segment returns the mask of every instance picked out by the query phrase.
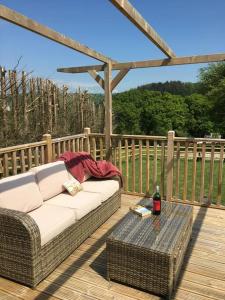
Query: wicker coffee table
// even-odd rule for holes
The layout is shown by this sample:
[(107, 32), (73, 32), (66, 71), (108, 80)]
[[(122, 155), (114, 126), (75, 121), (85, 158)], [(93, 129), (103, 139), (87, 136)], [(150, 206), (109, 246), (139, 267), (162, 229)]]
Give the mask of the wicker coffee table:
[[(107, 273), (108, 279), (114, 280), (161, 295), (166, 296), (170, 298), (176, 284), (183, 260), (184, 255), (191, 236), (192, 229), (193, 209), (191, 206), (162, 201), (162, 211), (160, 216), (151, 216), (146, 218), (142, 218), (130, 211), (121, 221), (116, 228), (107, 239), (106, 245), (107, 257)], [(149, 199), (142, 199), (140, 204), (148, 206), (152, 204)]]

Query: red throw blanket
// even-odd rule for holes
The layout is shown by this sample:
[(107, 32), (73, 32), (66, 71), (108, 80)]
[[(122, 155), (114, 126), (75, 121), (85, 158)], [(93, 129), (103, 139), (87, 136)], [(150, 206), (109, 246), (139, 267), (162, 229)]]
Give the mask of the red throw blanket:
[(57, 159), (64, 161), (68, 170), (79, 182), (83, 182), (85, 178), (85, 173), (97, 178), (109, 178), (115, 176), (119, 176), (121, 179), (121, 183), (122, 181), (122, 175), (121, 173), (116, 166), (114, 166), (111, 162), (103, 160), (101, 161), (95, 161), (89, 153), (85, 152), (65, 152)]

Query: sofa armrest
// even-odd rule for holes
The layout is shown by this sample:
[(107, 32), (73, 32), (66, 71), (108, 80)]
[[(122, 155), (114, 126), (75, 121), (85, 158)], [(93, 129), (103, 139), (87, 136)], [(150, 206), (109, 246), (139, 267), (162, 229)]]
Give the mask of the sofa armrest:
[(0, 208), (0, 276), (6, 277), (30, 286), (35, 286), (40, 281), (40, 277), (42, 273), (41, 256), (41, 241), (39, 228), (33, 219), (28, 214), (14, 210)]
[(28, 214), (14, 210), (2, 208), (0, 208), (0, 259), (8, 250), (11, 254), (13, 250), (14, 252), (21, 255), (36, 256), (40, 253), (41, 247), (41, 241), (39, 228), (35, 222)]

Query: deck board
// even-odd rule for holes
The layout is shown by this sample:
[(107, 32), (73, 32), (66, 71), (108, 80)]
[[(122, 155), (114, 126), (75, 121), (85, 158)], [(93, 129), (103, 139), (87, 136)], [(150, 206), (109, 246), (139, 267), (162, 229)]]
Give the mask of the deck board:
[[(149, 300), (147, 299), (157, 300), (162, 299), (158, 296), (154, 295), (114, 282), (106, 280), (106, 263), (105, 240), (107, 236), (118, 222), (129, 210), (129, 206), (138, 202), (141, 198), (128, 195), (122, 195), (122, 207), (81, 245), (43, 281), (34, 289), (31, 289), (22, 285), (0, 277), (0, 299), (7, 300), (19, 299), (32, 300), (46, 300), (44, 299), (55, 300), (61, 299), (68, 300), (93, 300), (95, 299), (108, 300), (116, 299), (121, 300)], [(192, 237), (182, 268), (180, 280), (174, 298), (176, 300), (196, 300), (225, 299), (225, 259), (224, 255), (225, 245), (225, 210), (221, 210), (209, 208), (194, 207), (194, 224)]]

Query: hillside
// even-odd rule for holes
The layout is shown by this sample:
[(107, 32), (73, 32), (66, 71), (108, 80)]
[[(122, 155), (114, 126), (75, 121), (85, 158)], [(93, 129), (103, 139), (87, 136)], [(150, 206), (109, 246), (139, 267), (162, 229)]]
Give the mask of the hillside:
[(202, 90), (201, 85), (199, 82), (195, 83), (190, 82), (172, 81), (165, 81), (167, 82), (162, 82), (152, 83), (146, 84), (138, 87), (138, 89), (154, 91), (158, 91), (162, 93), (168, 92), (174, 95), (177, 95), (188, 96), (195, 93), (202, 93)]

